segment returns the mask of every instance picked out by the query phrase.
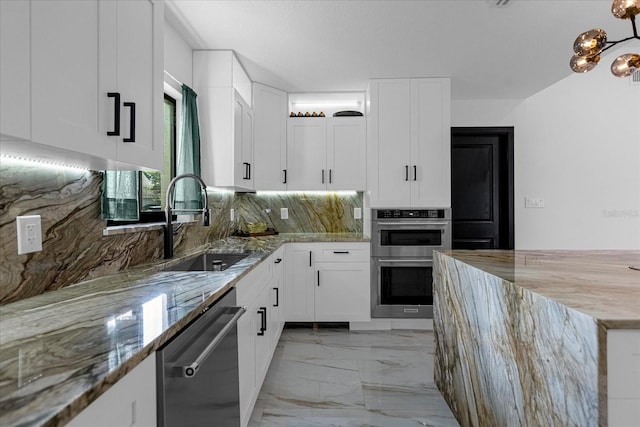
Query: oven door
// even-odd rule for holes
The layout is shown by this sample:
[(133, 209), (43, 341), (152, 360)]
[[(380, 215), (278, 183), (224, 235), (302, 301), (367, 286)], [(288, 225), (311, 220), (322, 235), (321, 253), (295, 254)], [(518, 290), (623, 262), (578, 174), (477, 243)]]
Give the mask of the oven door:
[(372, 317), (383, 318), (433, 318), (433, 294), (432, 290), (433, 282), (433, 263), (431, 258), (404, 258), (400, 259), (386, 258), (372, 258), (372, 287), (371, 291)]
[(446, 221), (374, 221), (373, 225), (372, 242), (372, 256), (379, 257), (432, 257), (434, 250), (450, 249), (450, 223)]

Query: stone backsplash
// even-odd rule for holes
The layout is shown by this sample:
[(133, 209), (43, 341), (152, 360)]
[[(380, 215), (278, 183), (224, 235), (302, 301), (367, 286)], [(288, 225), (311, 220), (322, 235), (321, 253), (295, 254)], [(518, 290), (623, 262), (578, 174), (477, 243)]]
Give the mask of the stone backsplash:
[[(127, 268), (161, 259), (163, 255), (163, 230), (133, 232), (102, 236), (107, 223), (100, 218), (100, 197), (102, 186), (102, 176), (100, 172), (66, 168), (55, 168), (30, 162), (14, 163), (3, 158), (0, 165), (0, 305), (68, 286), (81, 281), (112, 274)], [(188, 223), (179, 227), (175, 239), (175, 256), (184, 254), (204, 244), (227, 236), (246, 222), (263, 222), (281, 232), (362, 232), (362, 220), (353, 220), (353, 207), (362, 207), (362, 193), (270, 193), (262, 194), (209, 191), (209, 207), (212, 212), (212, 226), (204, 228), (197, 223)], [(24, 255), (17, 255), (16, 229), (15, 218), (21, 215), (42, 215), (43, 251)], [(280, 220), (280, 208), (288, 208), (289, 220)], [(229, 210), (235, 208), (236, 220), (231, 223)]]

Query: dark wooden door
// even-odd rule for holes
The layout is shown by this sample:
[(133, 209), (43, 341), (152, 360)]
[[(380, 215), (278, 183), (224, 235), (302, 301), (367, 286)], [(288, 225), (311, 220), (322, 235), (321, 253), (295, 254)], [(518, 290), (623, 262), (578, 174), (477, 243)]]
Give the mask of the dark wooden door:
[(513, 227), (513, 128), (452, 128), (452, 145), (451, 162), (452, 180), (451, 184), (452, 196), (452, 249), (512, 249), (514, 244)]

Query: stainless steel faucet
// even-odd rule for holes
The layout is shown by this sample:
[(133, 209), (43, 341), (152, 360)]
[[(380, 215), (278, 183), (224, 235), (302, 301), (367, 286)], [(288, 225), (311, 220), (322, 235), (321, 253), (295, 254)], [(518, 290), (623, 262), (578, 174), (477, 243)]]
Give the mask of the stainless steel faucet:
[(187, 173), (176, 176), (170, 182), (168, 186), (166, 196), (165, 211), (166, 221), (164, 231), (164, 258), (169, 259), (173, 257), (174, 250), (173, 245), (173, 237), (172, 214), (173, 209), (171, 203), (174, 188), (177, 181), (184, 178), (190, 178), (194, 179), (200, 184), (204, 197), (204, 204), (202, 210), (194, 209), (175, 209), (176, 212), (185, 213), (201, 213), (202, 217), (201, 221), (203, 226), (210, 226), (210, 212), (208, 208), (208, 197), (206, 189), (206, 185), (200, 177), (194, 174)]

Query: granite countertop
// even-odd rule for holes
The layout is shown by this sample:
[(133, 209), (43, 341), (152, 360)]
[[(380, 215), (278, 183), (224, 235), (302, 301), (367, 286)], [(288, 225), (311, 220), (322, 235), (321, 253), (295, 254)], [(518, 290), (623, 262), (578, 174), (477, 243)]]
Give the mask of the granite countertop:
[(441, 253), (540, 295), (555, 300), (564, 305), (593, 317), (605, 328), (640, 329), (640, 271), (630, 270), (629, 265), (640, 266), (640, 251), (594, 250), (452, 250)]
[[(127, 373), (171, 338), (234, 285), (261, 261), (286, 242), (368, 242), (368, 238), (348, 233), (296, 233), (260, 238), (230, 238), (214, 242), (187, 256), (164, 262), (159, 262), (114, 275), (84, 282), (0, 307), (0, 426), (64, 425)], [(222, 272), (162, 271), (167, 266), (204, 251), (231, 252), (252, 251), (251, 255)]]

